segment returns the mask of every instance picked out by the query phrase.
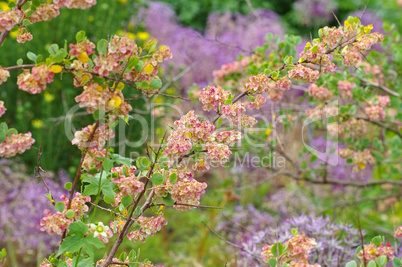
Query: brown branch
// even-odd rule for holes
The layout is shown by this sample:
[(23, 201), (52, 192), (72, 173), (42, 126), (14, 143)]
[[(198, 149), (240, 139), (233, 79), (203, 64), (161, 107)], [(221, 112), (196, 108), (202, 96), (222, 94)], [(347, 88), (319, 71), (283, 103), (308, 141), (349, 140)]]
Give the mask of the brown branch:
[(40, 146), (38, 154), (36, 170), (39, 177), (43, 183), (47, 190), (50, 195), (51, 199), (50, 202), (51, 200), (52, 205), (55, 205), (55, 202), (52, 195), (51, 196), (51, 191), (46, 182), (42, 176), (41, 174), (42, 168), (40, 166), (40, 159), (42, 155), (42, 147), (43, 141)]
[(14, 70), (28, 68), (32, 68), (36, 66), (35, 64), (25, 64), (21, 65), (8, 67), (6, 67), (3, 69), (10, 70)]
[(377, 121), (370, 120), (369, 118), (361, 117), (358, 116), (355, 118), (360, 119), (361, 119), (376, 125), (385, 129), (393, 132), (399, 136), (401, 138), (402, 138), (402, 134), (397, 130), (383, 124)]
[[(198, 208), (202, 208), (217, 209), (222, 209), (222, 207), (209, 206), (205, 205), (198, 205), (183, 203), (176, 203), (176, 202), (172, 205), (182, 206), (186, 206)], [(151, 208), (153, 206), (168, 206), (162, 203), (160, 203), (154, 204), (152, 203), (150, 204)]]
[[(10, 31), (6, 30), (7, 31), (2, 32), (0, 36), (0, 46), (1, 46), (8, 35)], [(22, 1), (18, 1), (17, 5), (15, 6), (13, 10), (21, 10), (22, 6), (29, 0), (20, 0)], [(14, 26), (17, 25), (16, 23)]]

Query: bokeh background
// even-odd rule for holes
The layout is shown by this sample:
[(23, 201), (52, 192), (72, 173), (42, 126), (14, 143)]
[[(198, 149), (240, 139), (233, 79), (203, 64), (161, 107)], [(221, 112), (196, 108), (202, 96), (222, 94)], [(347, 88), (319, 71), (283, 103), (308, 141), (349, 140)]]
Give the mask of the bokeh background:
[[(20, 57), (28, 64), (27, 51), (44, 54), (52, 43), (74, 42), (76, 31), (84, 30), (93, 43), (108, 36), (128, 34), (141, 45), (155, 38), (159, 43), (169, 46), (174, 56), (161, 72), (166, 94), (195, 98), (197, 89), (213, 82), (213, 71), (237, 59), (239, 54), (250, 55), (255, 48), (264, 44), (266, 34), (271, 33), (282, 38), (287, 34), (300, 35), (303, 41), (296, 49), (300, 51), (310, 36), (316, 37), (318, 28), (338, 25), (334, 15), (342, 22), (350, 15), (362, 17), (363, 24), (373, 24), (375, 31), (384, 32), (382, 26), (385, 20), (402, 29), (402, 2), (398, 0), (370, 0), (364, 13), (366, 1), (354, 0), (243, 0), (166, 0), (162, 1), (98, 0), (98, 4), (87, 10), (61, 10), (60, 16), (50, 21), (29, 26), (34, 38), (31, 42), (17, 44), (13, 31), (1, 47), (0, 66), (13, 66)], [(218, 236), (258, 254), (263, 243), (274, 242), (279, 235), (284, 241), (289, 237), (291, 229), (296, 228), (315, 237), (321, 248), (314, 251), (314, 258), (325, 266), (337, 266), (353, 257), (353, 250), (359, 242), (356, 208), (360, 211), (361, 227), (365, 229), (368, 239), (379, 233), (391, 236), (396, 225), (401, 223), (401, 201), (394, 201), (392, 207), (385, 202), (367, 202), (337, 207), (337, 199), (356, 194), (353, 188), (318, 188), (276, 178), (265, 182), (266, 170), (244, 167), (219, 168), (203, 174), (198, 180), (208, 180), (208, 190), (201, 204), (224, 207), (223, 209), (197, 209), (182, 213), (167, 209), (165, 215), (169, 223), (158, 235), (148, 238), (145, 244), (124, 243), (123, 248), (140, 248), (142, 257), (167, 266), (257, 266), (261, 266), (250, 255), (221, 240)], [(34, 266), (58, 246), (58, 237), (51, 237), (39, 231), (39, 221), (45, 208), (52, 208), (45, 196), (46, 190), (34, 174), (39, 146), (43, 143), (41, 163), (53, 194), (57, 196), (67, 192), (62, 186), (74, 176), (81, 152), (71, 144), (65, 134), (64, 123), (66, 112), (75, 105), (74, 97), (80, 93), (72, 85), (71, 77), (64, 76), (48, 86), (43, 94), (31, 95), (17, 89), (16, 77), (20, 72), (14, 71), (8, 81), (0, 87), (0, 98), (6, 103), (7, 113), (1, 118), (21, 132), (31, 131), (36, 141), (35, 148), (16, 158), (0, 161), (0, 248), (7, 248), (9, 266)], [(132, 102), (135, 111), (151, 124), (158, 115), (157, 109), (153, 110), (151, 105), (167, 103), (178, 105), (185, 112), (191, 109), (201, 110), (199, 104), (156, 96), (149, 99), (139, 99)], [(147, 136), (148, 141), (159, 137), (177, 117), (164, 113), (167, 117), (162, 121), (156, 119), (156, 129)], [(350, 175), (351, 167), (343, 162), (330, 170), (332, 177), (342, 180)], [(145, 129), (139, 129), (139, 124), (133, 123), (126, 128), (126, 136), (133, 142), (142, 138)], [(82, 109), (72, 121), (78, 129), (93, 121)], [(127, 156), (143, 153), (145, 146), (120, 150), (117, 146), (115, 150)], [(355, 179), (366, 181), (375, 177), (375, 170), (368, 168)], [(367, 188), (361, 196), (368, 196), (376, 193), (377, 188)], [(302, 149), (296, 146), (290, 152), (298, 156)], [(292, 93), (289, 100), (301, 97), (300, 93)], [(99, 221), (110, 215), (98, 212)], [(317, 138), (314, 144), (319, 147), (324, 141)], [(206, 225), (216, 230), (214, 235)], [(0, 8), (8, 4), (2, 1)], [(265, 154), (263, 150), (254, 153)]]

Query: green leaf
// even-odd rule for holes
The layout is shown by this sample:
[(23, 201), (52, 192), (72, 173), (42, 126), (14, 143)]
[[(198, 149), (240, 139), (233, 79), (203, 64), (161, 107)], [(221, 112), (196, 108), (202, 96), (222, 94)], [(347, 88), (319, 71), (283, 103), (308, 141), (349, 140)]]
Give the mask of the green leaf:
[(23, 64), (23, 59), (21, 58), (19, 58), (16, 63), (18, 66), (19, 66)]
[(112, 154), (111, 157), (114, 161), (118, 164), (129, 166), (131, 166), (132, 160), (131, 158), (127, 158), (122, 156), (118, 154)]
[(163, 197), (163, 204), (165, 204), (167, 206), (172, 206), (175, 202), (176, 201), (171, 198), (171, 194), (169, 194), (165, 197)]
[(315, 45), (311, 48), (311, 52), (314, 53), (318, 51), (318, 47), (319, 46)]
[(291, 230), (291, 231), (294, 236), (296, 236), (298, 234), (298, 230), (294, 228)]
[(275, 243), (271, 248), (271, 253), (276, 257), (278, 257), (278, 253), (277, 249), (278, 247), (278, 243)]
[(67, 182), (64, 186), (67, 190), (70, 190), (72, 186), (72, 183), (71, 182)]
[(178, 177), (176, 173), (172, 173), (169, 175), (169, 179), (173, 185), (174, 184), (177, 182), (178, 178)]
[(24, 25), (22, 26), (26, 26), (25, 27), (30, 25), (31, 23), (28, 19), (24, 19), (22, 23)]
[(5, 132), (1, 131), (0, 132), (0, 143), (5, 141), (7, 137)]
[(6, 250), (7, 249), (3, 248), (0, 253), (0, 259), (6, 256), (7, 254)]
[(393, 267), (400, 267), (402, 264), (401, 260), (399, 258), (395, 257), (393, 260)]
[(68, 234), (75, 234), (79, 236), (83, 236), (87, 233), (88, 229), (88, 228), (87, 224), (83, 223), (83, 222), (79, 220), (70, 224), (69, 227), (70, 233)]
[(150, 87), (153, 89), (157, 89), (161, 88), (162, 84), (162, 81), (158, 78), (156, 78), (152, 80), (150, 84)]
[(119, 260), (123, 262), (125, 261), (127, 257), (127, 253), (126, 252), (122, 252), (119, 256)]
[(222, 118), (220, 117), (217, 121), (216, 129), (217, 128), (219, 128), (222, 124)]
[(39, 0), (33, 0), (32, 3), (33, 6), (38, 7), (41, 5), (41, 1)]
[(356, 105), (352, 105), (349, 110), (349, 113), (353, 115), (356, 114), (357, 109)]
[(122, 197), (121, 202), (121, 204), (125, 207), (129, 206), (132, 202), (133, 200), (131, 195), (127, 195), (127, 196)]
[(268, 264), (272, 267), (276, 267), (277, 265), (277, 260), (273, 258), (271, 258), (270, 260), (269, 258)]
[(114, 161), (108, 158), (105, 158), (102, 163), (102, 164), (104, 171), (108, 172), (112, 169)]
[(80, 259), (79, 261), (76, 266), (74, 262), (72, 265), (72, 266), (83, 267), (93, 266), (94, 264), (93, 257), (88, 257), (90, 258)]
[(131, 71), (131, 69), (135, 67), (139, 62), (140, 61), (138, 57), (133, 57), (132, 59), (131, 57), (127, 64), (127, 69)]
[(147, 168), (151, 166), (151, 162), (147, 159), (149, 158), (143, 157), (139, 157), (136, 161), (136, 165), (138, 169), (142, 170), (146, 170)]
[(104, 118), (105, 116), (105, 111), (101, 110), (97, 110), (93, 113), (93, 117), (95, 120), (99, 120)]
[(53, 62), (60, 63), (65, 59), (68, 54), (64, 48), (62, 48), (58, 50), (55, 54), (51, 55), (50, 56), (51, 60), (53, 60)]
[(79, 43), (85, 40), (85, 35), (86, 35), (85, 31), (79, 31), (78, 33), (77, 31), (76, 37), (75, 35), (77, 43)]
[(366, 267), (377, 267), (377, 266), (374, 260), (371, 260), (367, 265)]
[(48, 49), (49, 54), (52, 55), (56, 54), (59, 49), (59, 48), (58, 44), (52, 44)]
[(385, 255), (380, 255), (382, 256), (378, 257), (376, 262), (379, 267), (385, 266), (387, 263), (387, 256)]
[(71, 219), (74, 217), (74, 211), (72, 209), (68, 209), (70, 210), (67, 210), (66, 214), (66, 218)]
[(118, 188), (116, 184), (114, 182), (108, 181), (102, 188), (102, 192), (107, 198), (108, 199), (112, 199), (113, 201), (117, 189), (114, 188)]
[(56, 211), (63, 213), (62, 212), (64, 211), (65, 207), (65, 203), (63, 202), (59, 202), (55, 204), (55, 207)]
[(158, 185), (164, 184), (165, 182), (165, 177), (163, 175), (159, 173), (155, 173), (155, 175), (154, 173), (150, 179), (153, 183), (153, 184)]
[(84, 240), (81, 236), (75, 235), (73, 236), (69, 236), (65, 238), (59, 248), (59, 250), (56, 256), (58, 256), (62, 254), (64, 252), (73, 252), (71, 253), (77, 252), (81, 249), (84, 244)]
[(353, 260), (349, 262), (344, 266), (347, 267), (357, 267), (357, 265), (355, 261)]
[(97, 51), (101, 54), (106, 54), (107, 52), (107, 48), (108, 42), (106, 41), (108, 40), (102, 39), (98, 41), (97, 46)]
[(138, 72), (140, 72), (142, 69), (144, 65), (144, 62), (141, 60), (140, 60), (135, 67), (135, 71)]
[(371, 240), (371, 244), (372, 243), (378, 247), (382, 244), (380, 243), (383, 242), (383, 238), (381, 236), (377, 236), (375, 237)]
[(35, 63), (36, 63), (37, 55), (32, 52), (28, 52), (27, 54), (27, 58), (34, 62)]
[(226, 106), (231, 105), (232, 105), (232, 100), (231, 99), (227, 99), (225, 102), (225, 104)]

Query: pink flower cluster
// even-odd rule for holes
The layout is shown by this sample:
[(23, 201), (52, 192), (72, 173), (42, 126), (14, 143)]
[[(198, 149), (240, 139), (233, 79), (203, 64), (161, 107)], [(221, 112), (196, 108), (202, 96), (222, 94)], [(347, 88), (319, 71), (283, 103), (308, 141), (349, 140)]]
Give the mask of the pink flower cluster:
[(93, 83), (87, 86), (84, 86), (84, 90), (79, 96), (75, 97), (75, 101), (79, 104), (80, 107), (87, 107), (87, 113), (93, 113), (97, 110), (101, 110), (106, 112), (112, 115), (120, 115), (127, 116), (129, 112), (132, 108), (132, 106), (124, 100), (124, 96), (122, 92), (117, 90), (113, 90), (110, 88), (104, 88), (97, 83)]
[(17, 42), (20, 43), (25, 43), (27, 41), (31, 41), (33, 38), (32, 34), (28, 32), (20, 32), (17, 36)]
[(222, 65), (220, 69), (218, 70), (214, 70), (213, 72), (213, 76), (217, 79), (221, 79), (225, 77), (226, 76), (236, 73), (242, 72), (244, 68), (248, 66), (250, 62), (250, 59), (247, 57), (245, 57), (240, 60), (241, 61), (236, 61), (231, 63)]
[(377, 96), (377, 101), (370, 100), (368, 102), (370, 106), (365, 108), (365, 112), (369, 119), (375, 121), (380, 120), (384, 120), (386, 115), (385, 110), (386, 107), (390, 105), (390, 101), (389, 96)]
[[(87, 205), (84, 204), (89, 201), (90, 203), (91, 199), (89, 196), (82, 196), (80, 192), (76, 192), (75, 196), (71, 202), (71, 206), (70, 209), (72, 209), (74, 213), (74, 217), (72, 217), (76, 220), (79, 220), (84, 213), (88, 212), (89, 209)], [(67, 196), (63, 195), (60, 197), (65, 204), (65, 209), (63, 213), (64, 215), (67, 210), (69, 200)]]
[(214, 130), (214, 126), (207, 120), (200, 122), (194, 114), (194, 111), (190, 111), (179, 120), (175, 122), (177, 129), (171, 133), (167, 140), (167, 146), (163, 153), (172, 159), (174, 157), (186, 154), (192, 147), (192, 143), (190, 142), (206, 141), (210, 138)]
[(355, 151), (354, 154), (353, 158), (353, 162), (359, 165), (361, 164), (365, 164), (360, 166), (362, 166), (369, 165), (375, 164), (375, 160), (373, 156), (371, 154), (370, 150), (366, 149), (362, 150), (364, 151)]
[(69, 225), (73, 222), (73, 219), (70, 219), (66, 218), (64, 213), (56, 212), (57, 213), (53, 214), (52, 215), (50, 211), (46, 209), (44, 212), (45, 217), (41, 219), (40, 224), (40, 229), (41, 231), (45, 231), (50, 235), (59, 235), (61, 236), (65, 230), (67, 230)]
[(245, 87), (248, 93), (255, 95), (258, 94), (262, 94), (268, 91), (268, 86), (269, 78), (263, 73), (261, 73), (256, 76), (252, 76), (249, 78), (249, 82), (245, 84)]
[(22, 20), (24, 16), (24, 12), (18, 9), (14, 10), (8, 11), (4, 11), (0, 12), (0, 32), (3, 32), (12, 30), (15, 25), (20, 23)]
[(94, 149), (90, 149), (87, 154), (86, 154), (82, 165), (82, 169), (86, 171), (93, 169), (101, 170), (102, 166), (102, 161), (96, 159), (96, 157), (105, 157), (106, 155), (106, 149), (100, 150)]
[(342, 30), (342, 29), (335, 27), (331, 27), (325, 26), (324, 28), (320, 30), (322, 33), (321, 39), (323, 43), (327, 45), (328, 48), (332, 48), (336, 46), (341, 40), (345, 33)]
[(20, 154), (24, 153), (25, 151), (30, 149), (32, 144), (36, 141), (30, 136), (32, 136), (30, 132), (29, 132), (25, 134), (20, 133), (16, 135), (13, 133), (9, 136), (6, 137), (5, 141), (1, 142), (0, 145), (0, 157), (5, 157), (7, 158), (15, 156), (17, 153)]
[(59, 7), (59, 8), (68, 7), (66, 8), (84, 9), (88, 8), (96, 4), (96, 0), (53, 0), (53, 3)]
[(331, 62), (332, 58), (332, 56), (328, 55), (325, 43), (314, 40), (312, 45), (309, 43), (307, 43), (305, 48), (303, 52), (300, 53), (300, 58), (304, 58), (308, 63), (312, 63), (316, 65), (320, 65), (323, 72), (326, 73), (334, 72), (336, 68), (335, 64)]
[(315, 84), (311, 84), (308, 90), (309, 95), (313, 97), (314, 100), (326, 101), (330, 99), (332, 97), (333, 93), (326, 88), (324, 87), (318, 86)]
[(344, 123), (343, 122), (343, 127), (346, 131), (347, 135), (354, 137), (359, 137), (363, 135), (366, 131), (366, 123), (364, 120), (353, 118), (350, 119)]
[[(96, 125), (97, 124), (93, 124), (85, 127), (80, 131), (75, 132), (75, 137), (72, 141), (72, 145), (78, 145), (78, 148), (82, 150), (85, 149), (93, 149), (102, 150), (106, 143), (106, 141), (114, 137), (114, 133), (112, 129), (107, 129), (109, 124), (105, 124), (101, 126), (97, 127), (94, 134), (92, 134)], [(90, 141), (91, 135), (92, 137)]]
[(361, 260), (359, 261), (363, 261), (363, 257), (366, 261), (370, 261), (372, 260), (376, 261), (380, 256), (384, 255), (386, 256), (388, 260), (392, 260), (394, 257), (394, 250), (391, 245), (392, 244), (388, 243), (385, 246), (382, 242), (381, 245), (377, 247), (373, 244), (364, 245), (364, 255), (362, 249), (356, 256)]
[[(306, 237), (304, 234), (297, 234), (283, 244), (287, 247), (286, 253), (280, 258), (284, 262), (290, 262), (290, 266), (320, 266), (318, 265), (312, 265), (308, 264), (308, 256), (312, 248), (317, 246), (315, 239)], [(262, 248), (262, 252), (261, 254), (264, 262), (268, 263), (269, 259), (275, 258), (271, 251), (273, 245), (269, 246), (270, 245), (266, 245)]]
[(307, 110), (305, 112), (306, 116), (312, 120), (317, 120), (326, 118), (336, 116), (339, 114), (339, 108), (335, 106), (329, 105), (327, 105), (323, 108), (318, 108)]
[(0, 99), (0, 117), (2, 117), (6, 111), (7, 110), (4, 106), (4, 101), (1, 101)]
[(207, 150), (207, 157), (210, 162), (213, 162), (218, 163), (222, 165), (229, 161), (229, 158), (232, 153), (228, 145), (222, 144), (215, 142), (210, 142), (206, 143), (205, 147)]
[(293, 69), (288, 72), (289, 78), (301, 81), (305, 83), (314, 83), (319, 77), (319, 71), (306, 67), (300, 64), (297, 64)]
[(90, 41), (87, 39), (85, 39), (85, 40), (76, 44), (69, 44), (70, 51), (68, 52), (73, 56), (77, 57), (82, 53), (86, 53), (88, 56), (94, 53), (96, 51), (92, 50), (95, 48), (95, 44)]
[(8, 77), (10, 77), (10, 75), (9, 71), (5, 69), (0, 66), (0, 84), (1, 84), (7, 81)]
[(52, 19), (53, 18), (55, 18), (60, 14), (58, 5), (53, 4), (49, 4), (45, 3), (38, 7), (37, 7), (35, 11), (33, 11), (32, 15), (28, 18), (31, 23), (34, 23), (42, 21), (48, 21)]
[(210, 168), (210, 166), (208, 162), (202, 157), (193, 165), (193, 170), (197, 171), (204, 172), (208, 171)]
[(136, 242), (140, 241), (144, 243), (146, 242), (146, 238), (149, 236), (153, 236), (159, 231), (160, 231), (163, 226), (167, 225), (167, 221), (164, 216), (162, 212), (160, 212), (158, 216), (159, 217), (147, 217), (141, 216), (137, 219), (137, 223), (140, 225), (140, 229), (138, 230), (133, 231), (127, 234), (127, 238), (131, 241)]
[(250, 109), (254, 109), (254, 108), (258, 109), (262, 107), (265, 103), (266, 102), (266, 98), (261, 95), (257, 95), (254, 100), (254, 102), (250, 102), (247, 107)]
[(201, 94), (199, 100), (203, 105), (203, 110), (208, 111), (212, 109), (217, 112), (219, 112), (219, 108), (224, 105), (224, 104), (228, 97), (230, 93), (231, 92), (226, 90), (226, 91), (219, 86), (215, 87), (216, 86), (209, 86), (201, 90)]
[(93, 70), (101, 77), (109, 76), (111, 73), (115, 73), (120, 72), (123, 68), (123, 63), (130, 57), (135, 57), (138, 53), (138, 48), (135, 41), (125, 36), (120, 38), (119, 36), (115, 35), (112, 39), (108, 45), (107, 54), (101, 54), (94, 59), (94, 66)]
[(222, 108), (222, 117), (225, 118), (229, 119), (233, 124), (233, 125), (237, 125), (241, 124), (242, 114), (246, 110), (245, 108), (245, 104), (237, 102), (231, 105), (223, 105)]
[(231, 130), (233, 131), (222, 131), (218, 133), (217, 132), (216, 138), (219, 142), (225, 145), (229, 146), (233, 146), (243, 137), (242, 133), (236, 130)]
[(349, 99), (353, 97), (351, 89), (356, 86), (356, 84), (352, 82), (346, 80), (344, 81), (338, 81), (338, 88), (341, 92), (342, 97)]
[[(198, 205), (201, 195), (205, 194), (205, 190), (208, 184), (204, 183), (201, 183), (194, 179), (183, 179), (174, 184), (170, 193), (172, 198), (177, 203), (183, 204)], [(182, 205), (174, 205), (173, 207), (178, 210), (185, 211), (189, 210), (195, 207), (190, 206)]]
[(374, 33), (365, 35), (357, 39), (360, 41), (355, 42), (347, 47), (347, 49), (345, 49), (340, 53), (342, 54), (344, 58), (342, 62), (344, 66), (356, 66), (357, 64), (361, 59), (365, 52), (369, 50), (373, 44), (377, 43), (382, 42), (383, 38), (384, 38), (382, 34), (377, 33)]
[(163, 46), (159, 49), (161, 50), (156, 51), (152, 56), (153, 59), (158, 62), (161, 63), (166, 60), (172, 58), (172, 54), (169, 48), (165, 46)]
[(402, 238), (402, 225), (398, 227), (394, 234), (395, 237), (398, 238)]
[(136, 177), (134, 173), (136, 170), (136, 166), (131, 166), (129, 167), (124, 165), (119, 167), (114, 167), (111, 169), (112, 177), (115, 177), (111, 180), (118, 186), (119, 190), (115, 195), (114, 203), (112, 203), (112, 206), (119, 206), (121, 202), (122, 197), (130, 195), (130, 196), (135, 197), (136, 194), (141, 192), (144, 188), (144, 183), (140, 182), (138, 178)]
[(338, 154), (341, 158), (346, 159), (352, 157), (354, 153), (354, 151), (348, 148), (344, 148), (342, 149), (338, 149)]
[(41, 92), (46, 89), (46, 84), (53, 82), (53, 78), (54, 74), (46, 65), (40, 65), (40, 66), (32, 68), (32, 73), (28, 70), (26, 70), (17, 77), (17, 84), (19, 89), (30, 93), (31, 94), (37, 94)]

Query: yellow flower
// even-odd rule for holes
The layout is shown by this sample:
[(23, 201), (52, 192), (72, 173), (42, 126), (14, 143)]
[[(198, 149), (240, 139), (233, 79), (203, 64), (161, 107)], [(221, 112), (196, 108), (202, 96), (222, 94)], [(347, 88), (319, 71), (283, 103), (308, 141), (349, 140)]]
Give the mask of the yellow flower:
[(267, 129), (265, 132), (266, 135), (269, 136), (271, 134), (272, 130), (273, 129)]
[(13, 37), (11, 38), (16, 39), (19, 33), (19, 32), (18, 28), (17, 30), (12, 31), (9, 33), (10, 37)]
[(149, 33), (147, 32), (137, 32), (137, 37), (142, 40), (146, 40), (149, 39)]
[(169, 87), (171, 88), (168, 88), (166, 92), (167, 94), (172, 95), (175, 93), (175, 89), (173, 87)]
[(44, 98), (46, 102), (50, 102), (54, 100), (55, 96), (47, 92), (44, 93)]
[(44, 123), (43, 122), (43, 121), (39, 119), (34, 119), (36, 120), (32, 120), (32, 125), (33, 127), (38, 129), (42, 128)]
[(134, 41), (135, 37), (135, 34), (131, 32), (129, 32), (128, 31), (127, 36), (129, 39), (133, 39)]
[(360, 169), (365, 169), (365, 164), (361, 162), (358, 162), (356, 163)]
[[(116, 90), (120, 91), (124, 89), (125, 85), (123, 84), (125, 83), (119, 82), (118, 87), (117, 85)], [(112, 88), (115, 88), (115, 83), (114, 81)]]
[(145, 66), (144, 71), (146, 74), (149, 74), (153, 72), (154, 68), (151, 64), (147, 64), (149, 65)]
[(186, 132), (184, 135), (185, 137), (190, 139), (192, 136), (191, 132)]
[(102, 92), (104, 90), (102, 86), (98, 85), (100, 86), (97, 86), (96, 90), (100, 92)]
[(1, 1), (0, 4), (0, 8), (2, 11), (6, 11), (10, 10), (10, 8), (6, 2)]
[(159, 96), (155, 98), (154, 103), (159, 104), (164, 102), (162, 97)]
[(51, 66), (50, 70), (52, 71), (50, 72), (56, 73), (60, 73), (62, 71), (62, 67), (58, 65), (54, 65), (52, 66)]
[(107, 102), (107, 106), (111, 107), (112, 108), (117, 108), (121, 105), (122, 101), (120, 97), (116, 96), (114, 97)]
[(78, 59), (79, 61), (83, 63), (87, 63), (89, 60), (89, 55), (88, 57), (87, 53), (83, 52), (79, 54)]

